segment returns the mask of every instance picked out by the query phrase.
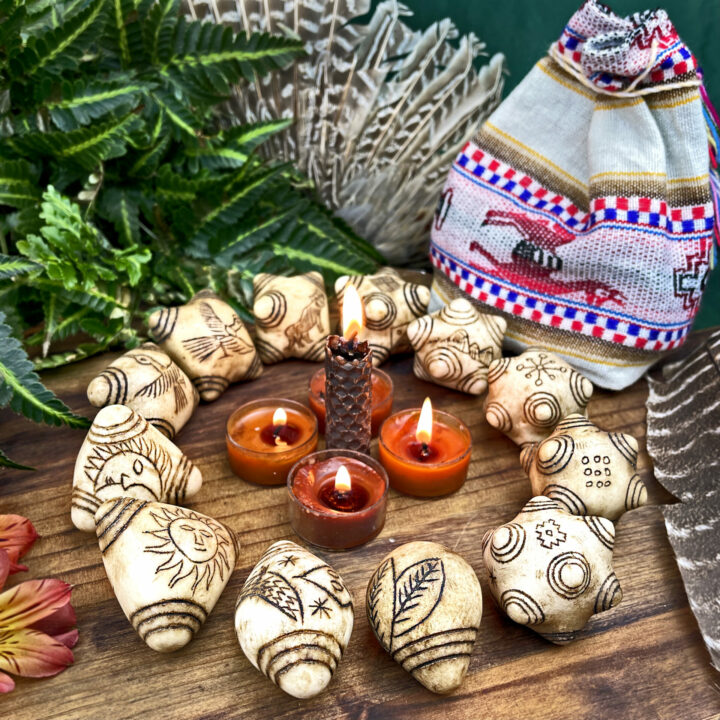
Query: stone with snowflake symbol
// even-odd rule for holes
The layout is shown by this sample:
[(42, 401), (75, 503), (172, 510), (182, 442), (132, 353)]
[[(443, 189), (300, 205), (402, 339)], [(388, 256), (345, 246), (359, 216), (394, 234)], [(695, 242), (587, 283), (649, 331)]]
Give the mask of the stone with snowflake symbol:
[(569, 514), (559, 502), (543, 495), (531, 499), (512, 521), (487, 532), (482, 541), (483, 557), (490, 579), (490, 591), (501, 610), (517, 623), (527, 626), (555, 644), (564, 644), (571, 641), (593, 615), (606, 611), (618, 604), (622, 598), (620, 586), (612, 566), (612, 556), (615, 533), (613, 523), (605, 518), (594, 516), (577, 516)]
[(488, 423), (505, 434), (519, 445), (538, 442), (547, 437), (562, 418), (573, 413), (584, 413), (593, 391), (593, 385), (588, 379), (550, 352), (540, 348), (529, 348), (519, 356), (502, 358), (491, 362), (488, 373), (488, 393), (485, 410)]
[(534, 496), (543, 494), (561, 503), (568, 512), (578, 515), (599, 515), (615, 522), (625, 511), (639, 507), (647, 502), (647, 490), (637, 471), (638, 442), (632, 435), (606, 432), (580, 414), (574, 414), (563, 419), (548, 438), (537, 444), (526, 444), (521, 451), (521, 462), (530, 479)]

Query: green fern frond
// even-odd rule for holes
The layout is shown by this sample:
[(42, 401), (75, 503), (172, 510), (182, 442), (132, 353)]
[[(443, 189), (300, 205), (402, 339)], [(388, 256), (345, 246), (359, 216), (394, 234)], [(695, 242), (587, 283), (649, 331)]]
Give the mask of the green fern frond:
[(20, 208), (36, 204), (40, 197), (40, 189), (37, 183), (37, 175), (32, 169), (29, 163), (23, 160), (6, 160), (0, 162), (0, 205), (7, 205), (16, 208)]
[(0, 254), (0, 280), (23, 276), (37, 270), (42, 269), (40, 265), (25, 258), (20, 256), (12, 256)]

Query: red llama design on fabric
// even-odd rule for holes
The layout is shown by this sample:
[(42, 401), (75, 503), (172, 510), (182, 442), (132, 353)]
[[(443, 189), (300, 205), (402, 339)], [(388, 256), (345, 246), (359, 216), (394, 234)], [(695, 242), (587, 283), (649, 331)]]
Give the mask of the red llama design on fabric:
[(490, 272), (501, 270), (503, 279), (515, 284), (532, 287), (535, 291), (549, 295), (565, 295), (583, 291), (587, 303), (600, 307), (609, 301), (622, 307), (626, 298), (622, 292), (602, 281), (590, 279), (576, 280), (565, 280), (557, 275), (563, 270), (563, 259), (557, 252), (558, 248), (574, 241), (577, 237), (551, 221), (538, 219), (519, 213), (489, 210), (482, 226), (506, 227), (518, 234), (518, 241), (513, 248), (510, 262), (500, 261), (477, 241), (470, 242), (469, 250), (480, 254), (491, 263), (491, 267), (485, 268), (475, 263), (471, 263), (478, 269)]

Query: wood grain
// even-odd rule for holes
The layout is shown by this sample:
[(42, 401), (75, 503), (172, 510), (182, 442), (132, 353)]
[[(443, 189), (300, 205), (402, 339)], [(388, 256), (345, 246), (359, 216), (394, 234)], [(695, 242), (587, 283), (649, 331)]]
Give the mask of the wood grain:
[[(529, 497), (529, 484), (519, 465), (517, 447), (483, 421), (482, 401), (414, 379), (407, 355), (384, 365), (395, 381), (395, 409), (418, 406), (427, 394), (437, 407), (457, 414), (471, 427), (474, 444), (468, 481), (454, 496), (424, 501), (390, 492), (385, 531), (369, 545), (346, 553), (318, 553), (337, 568), (355, 597), (355, 626), (348, 650), (327, 692), (307, 702), (287, 697), (249, 664), (240, 649), (233, 628), (233, 605), (246, 576), (270, 543), (285, 538), (296, 540), (286, 520), (286, 489), (249, 486), (232, 475), (225, 456), (224, 423), (231, 411), (244, 400), (279, 394), (305, 402), (308, 378), (317, 366), (297, 361), (269, 367), (258, 381), (233, 387), (216, 403), (201, 406), (175, 441), (202, 470), (205, 484), (191, 507), (225, 522), (237, 532), (241, 546), (236, 570), (208, 621), (188, 647), (171, 655), (156, 654), (139, 639), (122, 613), (105, 575), (95, 536), (74, 530), (69, 517), (72, 474), (76, 455), (83, 440), (83, 432), (34, 426), (9, 413), (0, 413), (0, 445), (16, 461), (37, 466), (36, 473), (6, 472), (0, 475), (0, 512), (26, 514), (42, 536), (27, 559), (31, 572), (11, 578), (11, 585), (28, 577), (59, 577), (71, 583), (80, 632), (75, 665), (55, 678), (41, 681), (18, 679), (16, 691), (0, 700), (1, 716), (15, 720), (63, 718), (204, 718), (304, 718), (308, 720), (360, 718), (364, 720), (487, 717), (496, 720), (523, 718), (621, 718), (702, 719), (720, 716), (718, 683), (689, 607), (658, 508), (652, 505), (628, 513), (618, 522), (615, 565), (625, 598), (617, 608), (594, 618), (579, 641), (558, 648), (501, 615), (487, 592), (487, 576), (482, 564), (480, 542), (485, 529), (510, 520)], [(365, 585), (382, 557), (399, 543), (421, 539), (438, 541), (463, 554), (477, 572), (484, 589), (483, 623), (465, 684), (450, 697), (436, 697), (416, 683), (378, 646), (366, 621), (364, 603)], [(646, 385), (643, 380), (622, 393), (597, 392), (590, 404), (590, 417), (603, 428), (634, 434), (642, 443), (639, 465), (653, 504), (672, 502), (672, 498), (655, 482), (644, 446)], [(75, 411), (94, 414), (85, 397), (87, 382), (115, 356), (108, 355), (43, 375), (45, 380)]]

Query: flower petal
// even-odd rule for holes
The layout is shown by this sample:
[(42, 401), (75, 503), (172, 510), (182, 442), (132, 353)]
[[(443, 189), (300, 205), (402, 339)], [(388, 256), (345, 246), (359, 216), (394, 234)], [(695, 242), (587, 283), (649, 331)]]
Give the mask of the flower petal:
[(57, 636), (66, 632), (73, 628), (76, 624), (76, 614), (69, 601), (64, 605), (51, 614), (36, 622), (32, 623), (31, 628), (45, 633), (52, 636)]
[(10, 568), (10, 561), (6, 551), (0, 549), (0, 591), (5, 583), (9, 574)]
[(10, 573), (27, 570), (26, 566), (17, 564), (18, 560), (27, 553), (39, 535), (32, 524), (28, 519), (18, 515), (0, 515), (0, 549), (4, 549), (8, 554), (10, 561)]
[(54, 579), (28, 580), (0, 593), (0, 628), (24, 628), (32, 625), (63, 608), (70, 602), (71, 586), (64, 582)]
[(73, 629), (65, 633), (54, 636), (54, 639), (69, 648), (73, 648), (77, 644), (79, 637), (79, 633), (77, 629)]
[(0, 669), (18, 675), (29, 677), (45, 677), (57, 674), (73, 663), (74, 658), (71, 650), (62, 643), (39, 631), (27, 629), (18, 630), (0, 630)]
[(0, 672), (0, 693), (6, 693), (10, 692), (14, 689), (15, 683), (12, 678), (4, 673)]

